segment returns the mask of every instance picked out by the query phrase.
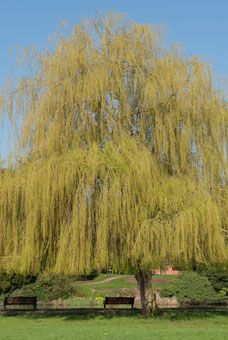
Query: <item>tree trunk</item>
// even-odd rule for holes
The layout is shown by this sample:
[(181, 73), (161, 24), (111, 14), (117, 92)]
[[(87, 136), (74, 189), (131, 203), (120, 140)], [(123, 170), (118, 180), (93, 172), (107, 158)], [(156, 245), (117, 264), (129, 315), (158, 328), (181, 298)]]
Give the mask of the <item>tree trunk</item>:
[(151, 313), (157, 313), (159, 309), (158, 308), (156, 302), (156, 295), (153, 290), (152, 283), (152, 276), (150, 272), (146, 271), (142, 271), (140, 270), (135, 276), (138, 283), (141, 299), (142, 311), (143, 315), (147, 316)]

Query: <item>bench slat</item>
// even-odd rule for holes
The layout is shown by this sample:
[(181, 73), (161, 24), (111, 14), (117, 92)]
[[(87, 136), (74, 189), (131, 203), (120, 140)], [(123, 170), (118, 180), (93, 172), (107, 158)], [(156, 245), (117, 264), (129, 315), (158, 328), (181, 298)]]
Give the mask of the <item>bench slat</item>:
[(106, 304), (112, 304), (110, 305), (117, 304), (128, 304), (132, 305), (132, 309), (133, 308), (134, 302), (135, 297), (106, 297), (104, 301), (104, 308), (106, 308)]
[(37, 297), (6, 297), (4, 301), (4, 310), (7, 305), (33, 305), (34, 307), (34, 309), (36, 309), (37, 299)]

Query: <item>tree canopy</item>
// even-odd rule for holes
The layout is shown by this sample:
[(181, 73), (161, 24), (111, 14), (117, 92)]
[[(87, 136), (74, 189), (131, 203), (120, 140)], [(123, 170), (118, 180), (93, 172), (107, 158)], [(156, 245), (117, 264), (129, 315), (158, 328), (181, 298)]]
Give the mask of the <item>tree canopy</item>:
[(227, 263), (227, 250), (225, 242), (227, 230), (227, 218), (224, 208), (227, 204), (227, 128), (228, 108), (225, 96), (214, 88), (211, 66), (196, 56), (186, 56), (177, 43), (170, 48), (165, 47), (163, 26), (144, 25), (132, 22), (115, 13), (108, 13), (75, 25), (69, 34), (58, 32), (50, 46), (43, 51), (32, 47), (24, 50), (21, 59), (24, 72), (22, 77), (8, 83), (9, 87), (2, 90), (0, 100), (2, 117), (8, 116), (15, 132), (15, 151), (18, 161), (0, 175), (0, 264), (3, 269), (34, 272), (45, 271), (89, 273), (92, 269), (145, 270), (170, 263), (190, 268), (197, 263)]
[(69, 152), (59, 157), (23, 165), (13, 173), (5, 173), (1, 181), (0, 221), (1, 225), (0, 246), (3, 266), (37, 273), (43, 270), (47, 271), (88, 273), (94, 269), (133, 270), (155, 268), (170, 263), (190, 267), (196, 263), (218, 263), (226, 259), (224, 239), (222, 234), (218, 208), (204, 192), (185, 179), (180, 179), (176, 176), (170, 176), (165, 169), (161, 167), (148, 149), (134, 140), (122, 138), (119, 145), (107, 142), (103, 150), (96, 144)]

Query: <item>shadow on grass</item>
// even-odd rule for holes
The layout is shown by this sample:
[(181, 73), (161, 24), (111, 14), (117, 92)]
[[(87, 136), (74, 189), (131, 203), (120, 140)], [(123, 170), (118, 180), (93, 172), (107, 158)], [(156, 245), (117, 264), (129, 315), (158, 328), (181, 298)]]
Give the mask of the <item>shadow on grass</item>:
[(41, 313), (37, 314), (33, 313), (30, 314), (26, 313), (27, 314), (16, 313), (10, 314), (12, 313), (6, 313), (1, 316), (5, 317), (9, 317), (12, 318), (19, 317), (23, 318), (36, 320), (43, 319), (60, 319), (65, 321), (88, 320), (103, 320), (118, 319), (123, 318), (136, 319), (136, 318), (140, 319), (144, 318), (139, 314), (135, 313), (127, 314), (129, 313), (119, 314), (95, 314), (91, 313), (87, 314), (75, 314), (71, 313), (67, 314), (67, 313), (62, 314), (48, 313), (43, 314)]
[(157, 322), (168, 321), (186, 321), (205, 320), (212, 319), (220, 317), (226, 317), (228, 322), (228, 313), (226, 312), (213, 311), (203, 312), (187, 312), (170, 312), (165, 314), (161, 316), (155, 316), (145, 317), (141, 314), (136, 312), (134, 313), (130, 313), (116, 314), (112, 313), (102, 314), (96, 314), (91, 312), (86, 314), (77, 314), (71, 313), (67, 314), (66, 312), (57, 314), (55, 313), (41, 313), (21, 314), (20, 312), (16, 313), (6, 313), (1, 316), (8, 317), (13, 318), (17, 317), (34, 320), (45, 319), (60, 319), (63, 321), (101, 320), (110, 320), (114, 319), (116, 320), (126, 318), (133, 321), (140, 320), (149, 320)]
[(173, 321), (185, 321), (204, 320), (213, 318), (217, 318), (218, 316), (227, 317), (228, 320), (228, 313), (226, 312), (213, 311), (209, 311), (205, 312), (206, 311), (195, 312), (191, 312), (183, 311), (185, 312), (180, 312), (172, 313), (174, 312), (166, 313), (165, 313), (164, 317), (166, 320)]

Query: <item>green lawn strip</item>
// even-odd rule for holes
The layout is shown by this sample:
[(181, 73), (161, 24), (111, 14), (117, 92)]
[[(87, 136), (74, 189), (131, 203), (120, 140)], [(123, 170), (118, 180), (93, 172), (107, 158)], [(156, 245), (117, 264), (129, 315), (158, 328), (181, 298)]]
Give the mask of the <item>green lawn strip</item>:
[(122, 278), (113, 280), (102, 284), (92, 285), (90, 285), (94, 288), (102, 287), (103, 288), (128, 288), (137, 287), (137, 284), (133, 284), (126, 281), (127, 276)]
[(82, 284), (82, 285), (86, 283), (90, 283), (102, 281), (110, 278), (114, 278), (120, 276), (123, 278), (131, 277), (131, 275), (115, 274), (100, 274), (100, 275), (93, 279), (94, 280), (80, 281), (75, 281), (76, 284)]
[(119, 339), (129, 339), (176, 340), (215, 340), (213, 339), (226, 340), (228, 337), (228, 314), (216, 312), (210, 313), (200, 312), (202, 313), (170, 313), (163, 317), (151, 318), (144, 318), (139, 315), (129, 315), (121, 316), (105, 315), (101, 316), (89, 315), (40, 315), (36, 314), (12, 316), (0, 315), (0, 340), (65, 340), (108, 339), (116, 340)]

